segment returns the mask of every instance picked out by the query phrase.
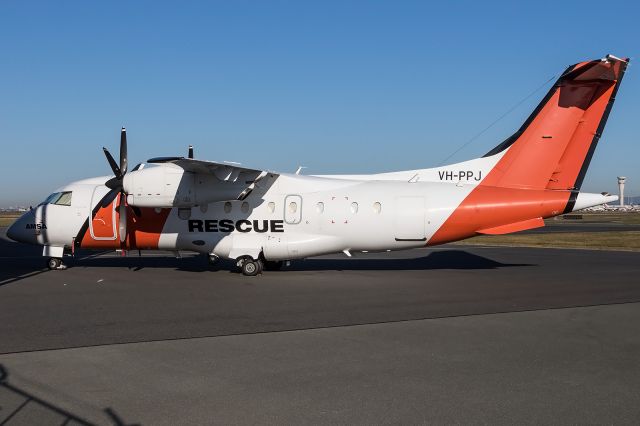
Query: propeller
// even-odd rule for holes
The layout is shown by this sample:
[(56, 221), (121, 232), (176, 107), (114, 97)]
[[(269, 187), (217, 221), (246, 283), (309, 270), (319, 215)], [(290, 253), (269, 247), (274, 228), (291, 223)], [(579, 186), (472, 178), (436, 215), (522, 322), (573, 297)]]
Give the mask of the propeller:
[(103, 146), (103, 150), (109, 164), (115, 176), (109, 180), (104, 184), (112, 190), (104, 199), (103, 205), (110, 204), (113, 199), (119, 192), (119, 205), (118, 209), (119, 215), (118, 228), (121, 246), (125, 242), (127, 233), (127, 216), (126, 195), (123, 186), (124, 177), (127, 172), (127, 147), (126, 128), (121, 128), (119, 164), (118, 165), (108, 150)]
[(127, 171), (127, 147), (126, 130), (123, 126), (121, 130), (120, 147), (120, 163), (118, 166), (113, 157), (107, 149), (103, 146), (103, 150), (109, 164), (114, 174), (114, 177), (106, 182), (106, 186), (112, 189), (122, 189), (124, 176)]

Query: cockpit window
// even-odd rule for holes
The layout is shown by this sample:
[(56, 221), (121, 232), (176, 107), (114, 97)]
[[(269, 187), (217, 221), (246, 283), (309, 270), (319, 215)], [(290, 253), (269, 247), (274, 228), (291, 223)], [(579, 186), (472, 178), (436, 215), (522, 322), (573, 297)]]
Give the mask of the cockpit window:
[(53, 203), (57, 205), (70, 206), (71, 204), (72, 192), (68, 191), (70, 192), (63, 192), (61, 193), (59, 198)]
[(60, 193), (53, 193), (44, 200), (40, 205), (44, 205), (53, 203), (54, 202), (60, 197)]
[(71, 190), (66, 192), (59, 192), (51, 194), (41, 205), (50, 204), (69, 206), (71, 205), (72, 194)]

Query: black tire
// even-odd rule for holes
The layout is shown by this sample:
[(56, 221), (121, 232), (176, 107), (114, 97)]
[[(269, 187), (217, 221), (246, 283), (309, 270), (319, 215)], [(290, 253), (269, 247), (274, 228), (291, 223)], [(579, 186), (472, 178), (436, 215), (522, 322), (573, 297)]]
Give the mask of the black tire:
[(281, 269), (284, 265), (284, 261), (265, 261), (264, 264), (264, 269), (268, 271), (276, 271)]
[(254, 259), (246, 259), (242, 264), (241, 268), (243, 275), (248, 276), (254, 276), (258, 275), (261, 271), (262, 270), (261, 266), (261, 262), (253, 260)]
[(48, 259), (47, 265), (50, 270), (54, 270), (59, 268), (62, 264), (62, 260), (60, 258), (56, 258), (52, 257)]

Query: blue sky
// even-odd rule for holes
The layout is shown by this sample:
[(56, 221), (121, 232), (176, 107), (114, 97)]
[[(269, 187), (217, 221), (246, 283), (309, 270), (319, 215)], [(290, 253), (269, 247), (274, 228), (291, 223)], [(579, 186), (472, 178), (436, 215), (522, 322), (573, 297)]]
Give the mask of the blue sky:
[[(104, 144), (116, 155), (120, 125), (128, 128), (130, 164), (160, 155), (184, 155), (188, 144), (194, 144), (197, 158), (236, 161), (251, 166), (289, 172), (306, 165), (306, 173), (368, 173), (435, 166), (540, 85), (571, 64), (610, 53), (633, 58), (582, 189), (589, 192), (617, 191), (616, 175), (628, 176), (627, 194), (640, 195), (640, 141), (635, 126), (640, 116), (640, 76), (637, 71), (640, 7), (637, 2), (471, 2), (286, 2), (70, 2), (12, 2), (0, 5), (0, 144), (0, 206), (35, 203), (64, 183), (86, 177), (111, 173), (100, 149)], [(480, 156), (516, 130), (546, 92), (547, 85), (449, 161), (454, 162)]]

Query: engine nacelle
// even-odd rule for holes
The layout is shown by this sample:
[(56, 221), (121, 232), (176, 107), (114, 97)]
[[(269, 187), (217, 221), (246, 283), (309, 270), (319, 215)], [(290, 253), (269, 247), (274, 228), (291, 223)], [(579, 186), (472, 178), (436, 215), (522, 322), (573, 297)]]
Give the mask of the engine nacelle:
[(234, 200), (248, 187), (246, 181), (222, 181), (212, 174), (204, 174), (188, 172), (176, 165), (167, 163), (165, 164), (151, 164), (130, 172), (125, 175), (123, 184), (124, 190), (127, 195), (127, 203), (132, 206), (143, 207), (158, 207), (162, 208), (179, 207), (190, 207), (219, 201)]

